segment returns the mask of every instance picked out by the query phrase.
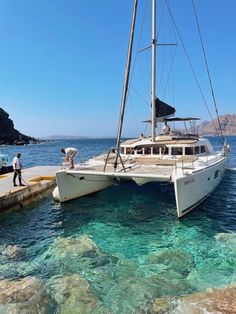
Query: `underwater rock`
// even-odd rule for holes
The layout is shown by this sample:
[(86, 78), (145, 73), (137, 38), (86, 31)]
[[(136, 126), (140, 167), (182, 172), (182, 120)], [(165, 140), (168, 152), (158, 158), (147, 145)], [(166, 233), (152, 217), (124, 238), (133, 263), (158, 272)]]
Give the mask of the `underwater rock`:
[(230, 286), (223, 289), (211, 289), (204, 293), (197, 293), (187, 296), (185, 296), (178, 300), (176, 308), (173, 311), (173, 313), (189, 313), (193, 314), (210, 313), (218, 313), (231, 314), (236, 313), (236, 286)]
[(63, 314), (70, 313), (92, 313), (93, 309), (99, 306), (100, 301), (97, 298), (90, 290), (88, 282), (82, 278), (79, 274), (75, 274), (62, 277), (56, 276), (51, 278), (48, 282), (46, 286), (46, 291), (57, 303), (60, 309), (59, 313)]
[[(170, 313), (171, 309), (173, 306), (173, 300), (170, 298), (158, 298), (156, 299), (155, 299), (153, 303), (152, 303), (143, 311), (139, 311), (140, 314), (144, 313), (153, 314), (165, 314)], [(185, 314), (189, 314), (191, 313), (187, 313)]]
[(55, 261), (59, 267), (64, 269), (64, 273), (76, 273), (82, 271), (86, 269), (92, 269), (102, 267), (106, 267), (106, 265), (112, 265), (118, 263), (118, 258), (106, 253), (101, 252), (97, 246), (89, 236), (84, 235), (78, 238), (59, 238), (54, 241), (52, 245), (49, 249), (44, 255), (45, 256)]
[(5, 256), (10, 259), (16, 259), (23, 256), (25, 254), (25, 250), (21, 247), (17, 245), (8, 245), (1, 249), (1, 253), (0, 254), (3, 254), (1, 255)]
[(236, 233), (219, 233), (214, 236), (214, 237), (216, 240), (226, 244), (227, 245), (235, 251), (236, 245)]
[(200, 292), (185, 296), (178, 299), (174, 298), (157, 298), (152, 304), (146, 311), (146, 313), (153, 314), (160, 314), (164, 313), (175, 314), (180, 314), (187, 313), (187, 314), (218, 313), (231, 314), (236, 313), (236, 286), (232, 285), (225, 288), (219, 289), (210, 289), (205, 292)]
[(149, 278), (145, 278), (140, 276), (127, 276), (123, 276), (125, 277), (119, 276), (111, 289), (107, 293), (105, 298), (108, 300), (111, 307), (114, 311), (114, 313), (137, 313), (138, 309), (146, 307), (147, 302), (152, 300), (157, 296), (156, 286), (152, 284)]
[(194, 268), (194, 260), (191, 254), (182, 251), (176, 250), (163, 249), (163, 250), (153, 253), (148, 256), (147, 262), (151, 264), (159, 264), (160, 268), (160, 272), (169, 271), (171, 270), (185, 277), (191, 272), (192, 268)]
[(165, 273), (165, 276), (153, 276), (150, 280), (155, 287), (157, 292), (156, 295), (160, 297), (165, 296), (167, 295), (171, 297), (175, 296), (179, 296), (183, 294), (184, 293), (190, 293), (194, 290), (190, 282), (186, 279), (185, 278), (180, 280), (179, 280), (178, 276), (176, 279), (176, 273), (174, 272), (168, 271), (168, 277)]
[(28, 313), (26, 314), (33, 313), (45, 313), (45, 305), (41, 282), (37, 278), (33, 277), (27, 277), (20, 280), (14, 281), (8, 280), (6, 279), (0, 280), (0, 312), (3, 313)]
[(54, 240), (52, 248), (53, 252), (57, 257), (62, 258), (69, 254), (70, 255), (76, 257), (88, 256), (91, 254), (97, 253), (99, 250), (97, 246), (91, 238), (87, 235), (83, 235), (78, 238), (62, 238), (60, 237)]
[(236, 234), (232, 233), (218, 233), (213, 237), (217, 240), (226, 241), (232, 238), (235, 238), (236, 240)]

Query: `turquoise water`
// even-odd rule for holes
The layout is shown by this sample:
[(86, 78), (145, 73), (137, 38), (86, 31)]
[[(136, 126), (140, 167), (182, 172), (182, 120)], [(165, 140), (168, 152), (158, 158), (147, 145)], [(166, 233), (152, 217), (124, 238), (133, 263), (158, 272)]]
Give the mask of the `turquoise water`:
[[(232, 169), (227, 171), (224, 180), (213, 195), (188, 215), (180, 220), (176, 218), (174, 196), (172, 189), (166, 185), (149, 184), (139, 187), (132, 183), (126, 183), (77, 200), (62, 204), (55, 203), (51, 196), (21, 211), (0, 215), (0, 246), (2, 251), (14, 245), (22, 251), (16, 256), (0, 253), (0, 278), (10, 279), (14, 280), (30, 276), (38, 278), (47, 297), (46, 306), (46, 313), (85, 313), (145, 313), (149, 303), (156, 298), (170, 296), (178, 296), (204, 290), (210, 287), (222, 287), (236, 282), (236, 172)], [(23, 147), (8, 147), (4, 149), (12, 157), (19, 150), (22, 154), (22, 161), (26, 167), (34, 165), (58, 164), (61, 162), (60, 147), (72, 145), (80, 149), (80, 159), (85, 159), (107, 149), (114, 144), (113, 140), (80, 140), (69, 142), (54, 142), (46, 144)], [(72, 286), (75, 273), (89, 285), (89, 292), (86, 296), (86, 307), (81, 308), (77, 298), (84, 298), (72, 289), (75, 296), (66, 299), (58, 296), (61, 286), (58, 282), (58, 278), (65, 281), (68, 275)], [(235, 150), (236, 138), (231, 136), (230, 140), (232, 149), (229, 166), (233, 169), (236, 165)], [(216, 147), (216, 140), (212, 139)]]

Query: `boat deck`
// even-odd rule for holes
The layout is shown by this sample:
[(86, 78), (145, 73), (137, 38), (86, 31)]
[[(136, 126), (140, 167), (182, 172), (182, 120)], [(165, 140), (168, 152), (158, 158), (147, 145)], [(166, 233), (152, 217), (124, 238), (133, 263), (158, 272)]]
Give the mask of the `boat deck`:
[(76, 174), (86, 174), (104, 176), (109, 176), (122, 178), (136, 176), (144, 177), (153, 177), (155, 176), (161, 180), (172, 181), (172, 177), (176, 175), (181, 176), (205, 168), (222, 158), (221, 156), (211, 155), (196, 157), (198, 156), (183, 156), (177, 159), (167, 158), (160, 158), (149, 156), (148, 157), (134, 156), (124, 159), (122, 156), (123, 167), (119, 159), (118, 160), (116, 171), (114, 168), (115, 158), (113, 154), (108, 158), (106, 166), (104, 171), (106, 159), (104, 155), (102, 155), (90, 160), (84, 164), (80, 164), (76, 165), (75, 169), (70, 170), (66, 170), (66, 172)]
[(143, 176), (148, 175), (153, 175), (169, 177), (173, 174), (174, 166), (172, 165), (168, 167), (164, 166), (144, 165), (136, 164), (132, 164), (128, 163), (130, 164), (124, 164), (125, 168), (125, 172), (123, 168), (120, 164), (117, 167), (116, 171), (114, 171), (114, 167), (113, 164), (107, 164), (105, 171), (104, 170), (104, 165), (84, 166), (76, 165), (76, 168), (72, 170), (68, 170), (68, 172), (89, 173), (100, 174), (107, 175), (120, 176), (121, 172), (122, 174), (131, 175), (139, 175)]

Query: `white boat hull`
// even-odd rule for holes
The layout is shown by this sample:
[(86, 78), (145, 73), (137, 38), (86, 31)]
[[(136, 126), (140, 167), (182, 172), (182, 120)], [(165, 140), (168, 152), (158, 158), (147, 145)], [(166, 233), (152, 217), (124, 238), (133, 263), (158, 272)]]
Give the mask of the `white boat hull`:
[(174, 180), (174, 185), (176, 202), (177, 210), (177, 216), (181, 217), (186, 214), (208, 197), (218, 185), (223, 178), (226, 167), (227, 158), (226, 157), (206, 168), (194, 172), (190, 175), (181, 177)]
[(57, 186), (53, 192), (53, 196), (56, 201), (63, 202), (83, 196), (97, 192), (106, 188), (114, 184), (114, 182), (112, 178), (108, 176), (101, 176), (94, 174), (93, 175), (89, 174), (90, 175), (83, 174), (69, 173), (63, 170), (56, 172)]

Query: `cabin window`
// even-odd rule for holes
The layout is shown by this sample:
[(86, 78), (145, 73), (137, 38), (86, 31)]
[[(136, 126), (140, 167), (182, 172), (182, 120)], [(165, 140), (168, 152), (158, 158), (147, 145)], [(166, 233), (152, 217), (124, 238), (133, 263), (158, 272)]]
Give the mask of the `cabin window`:
[(120, 149), (120, 153), (123, 154), (125, 154), (124, 148), (122, 146)]
[(183, 153), (183, 148), (181, 147), (172, 147), (172, 155), (182, 155)]
[(205, 153), (206, 151), (206, 150), (205, 146), (201, 146), (201, 153)]
[(200, 152), (200, 148), (201, 147), (197, 146), (195, 148), (195, 154), (199, 154)]
[(159, 147), (153, 147), (153, 154), (159, 154)]
[(164, 146), (166, 147), (161, 147), (161, 154), (164, 155), (168, 155), (168, 147)]
[(194, 147), (185, 147), (185, 155), (193, 155), (194, 153)]
[(143, 154), (143, 149), (141, 148), (137, 148), (136, 151), (137, 154)]
[(126, 154), (132, 154), (133, 152), (133, 148), (127, 147), (126, 150)]
[(151, 154), (151, 147), (147, 147), (145, 148), (144, 149), (144, 154)]

